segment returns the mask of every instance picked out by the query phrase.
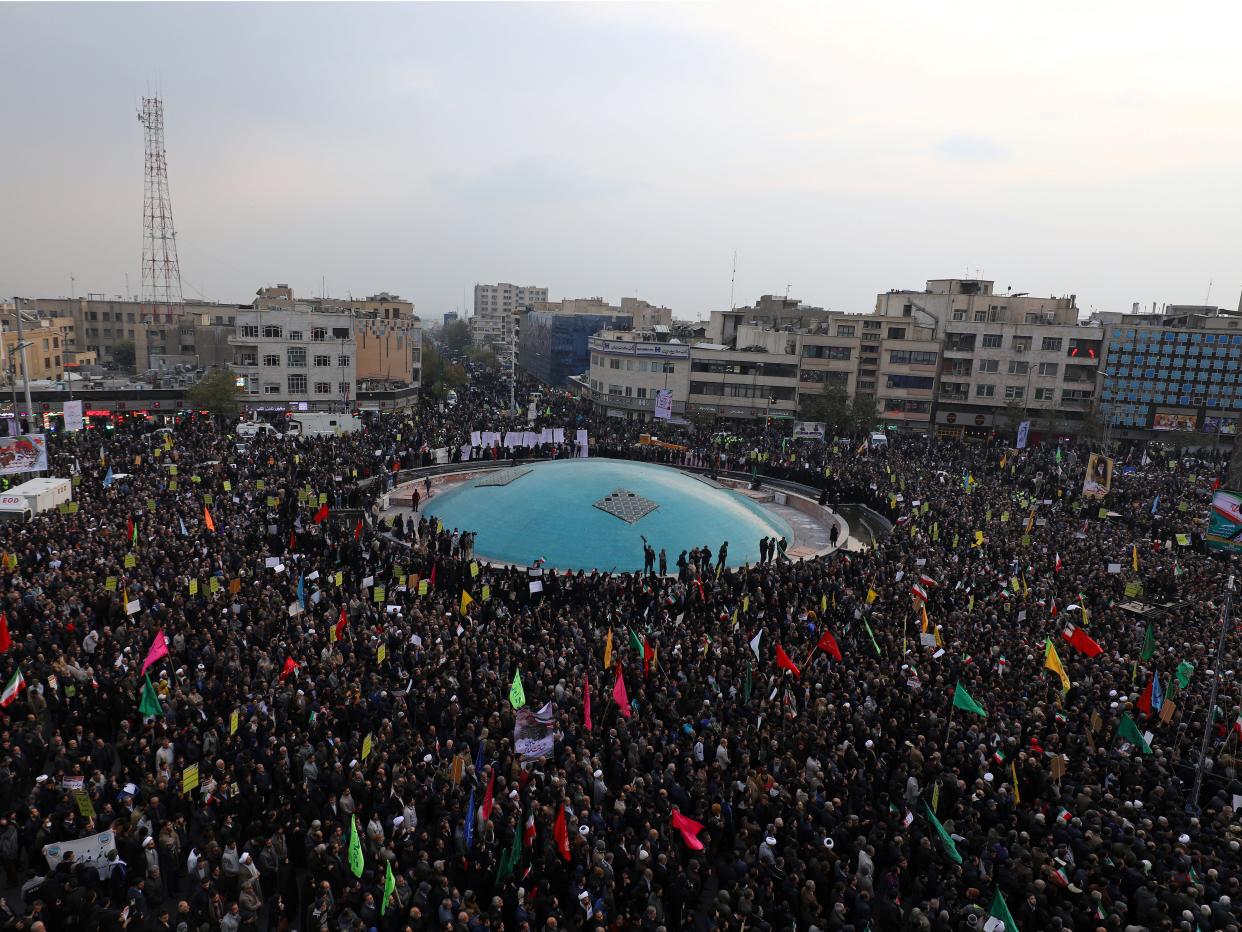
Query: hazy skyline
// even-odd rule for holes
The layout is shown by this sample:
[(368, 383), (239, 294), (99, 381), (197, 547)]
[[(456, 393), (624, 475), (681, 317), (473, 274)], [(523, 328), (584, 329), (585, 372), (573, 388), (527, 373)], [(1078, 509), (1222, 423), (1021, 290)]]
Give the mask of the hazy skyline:
[(475, 281), (546, 285), (552, 297), (639, 296), (689, 318), (728, 306), (733, 251), (737, 251), (736, 303), (774, 292), (843, 311), (869, 311), (877, 292), (968, 272), (1033, 294), (1077, 293), (1081, 309), (1129, 310), (1132, 302), (1204, 303), (1236, 308), (1242, 286), (1240, 149), (1242, 84), (1234, 49), (1242, 12), (1236, 5), (1044, 4), (1028, 7), (959, 2), (946, 7), (710, 4), (176, 5), (0, 5), (8, 78), (0, 89), (5, 174), (0, 295), (55, 296), (76, 292), (139, 292), (144, 139), (135, 115), (141, 95), (157, 88), (165, 100), (170, 185), (185, 297), (245, 303), (261, 285), (288, 282), (298, 294), (400, 292), (427, 321), (453, 310), (469, 313)]

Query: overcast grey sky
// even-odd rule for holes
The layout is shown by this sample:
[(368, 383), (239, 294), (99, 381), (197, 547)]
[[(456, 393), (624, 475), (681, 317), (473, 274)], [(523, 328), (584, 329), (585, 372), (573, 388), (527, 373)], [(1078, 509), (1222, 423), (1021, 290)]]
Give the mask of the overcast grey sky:
[(0, 4), (5, 79), (0, 82), (0, 295), (68, 295), (72, 272), (78, 293), (137, 291), (141, 244), (143, 139), (135, 114), (140, 97), (157, 83), (165, 100), (170, 185), (186, 296), (245, 302), (259, 285), (287, 281), (300, 293), (399, 291), (429, 320), (468, 304), (476, 281), (548, 285), (554, 297), (641, 295), (689, 317), (728, 305), (733, 252), (738, 251), (737, 304), (772, 291), (841, 310), (868, 311), (877, 292), (971, 270), (1030, 293), (1077, 293), (1082, 308), (1128, 310), (1132, 301), (1202, 303), (1237, 306), (1242, 283), (1241, 69), (1237, 66), (1239, 3), (864, 4), (28, 5)]

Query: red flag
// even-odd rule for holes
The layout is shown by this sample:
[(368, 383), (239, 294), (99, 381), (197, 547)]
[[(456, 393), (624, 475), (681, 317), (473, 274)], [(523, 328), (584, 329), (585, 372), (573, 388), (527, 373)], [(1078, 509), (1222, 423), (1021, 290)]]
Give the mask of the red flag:
[(817, 645), (817, 648), (827, 653), (840, 663), (843, 659), (838, 645), (833, 636), (829, 631), (825, 630), (822, 635)]
[(1055, 597), (1052, 597), (1051, 600), (1050, 612), (1050, 616), (1054, 618), (1058, 615), (1058, 609), (1056, 604)]
[(672, 810), (671, 823), (673, 828), (679, 831), (686, 845), (693, 850), (699, 851), (704, 850), (704, 846), (697, 836), (703, 827), (701, 823), (682, 815), (677, 809)]
[(292, 658), (287, 656), (285, 663), (281, 672), (278, 678), (282, 681), (292, 674), (300, 666)]
[(632, 711), (629, 703), (620, 665), (617, 666), (617, 674), (612, 696), (614, 700), (617, 704), (621, 715), (626, 718), (632, 717)]
[(363, 519), (359, 519), (356, 524), (354, 531), (354, 537), (357, 542), (360, 539), (362, 532), (364, 524)]
[(1059, 573), (1063, 567), (1063, 563), (1058, 552), (1055, 558), (1054, 571)]
[(429, 579), (429, 588), (435, 589), (436, 583), (437, 565), (433, 562), (433, 567)]
[(327, 503), (321, 504), (313, 517), (313, 522), (316, 524), (320, 524), (328, 517), (329, 511)]
[(0, 611), (0, 653), (7, 652), (11, 646), (11, 642), (7, 619), (7, 615), (4, 611)]
[(919, 579), (923, 586), (933, 588), (937, 586), (938, 584), (935, 579), (925, 574), (920, 574)]
[(644, 637), (643, 646), (643, 654), (644, 676), (646, 676), (649, 672), (651, 660), (655, 657), (655, 653), (648, 641)]
[(570, 851), (565, 809), (562, 803), (559, 808), (559, 813), (554, 826), (554, 836), (559, 854), (564, 860), (569, 861), (571, 856)]
[(695, 578), (694, 582), (697, 587), (700, 597), (701, 601), (705, 602), (706, 600), (704, 588), (700, 579)]
[(482, 817), (485, 822), (490, 818), (493, 806), (493, 797), (495, 773), (493, 769), (490, 774), (482, 805)]
[(204, 517), (205, 525), (208, 531), (214, 533), (216, 530), (216, 526), (208, 507), (204, 504)]
[(1153, 691), (1154, 677), (1151, 677), (1137, 703), (1137, 707), (1148, 716), (1153, 715), (1152, 695)]
[(1081, 629), (1073, 625), (1069, 625), (1062, 631), (1062, 636), (1073, 648), (1089, 657), (1097, 656), (1103, 652), (1103, 648)]
[(343, 605), (340, 610), (338, 620), (336, 624), (336, 635), (337, 641), (341, 639), (348, 623), (348, 620), (346, 610)]
[(528, 816), (525, 825), (523, 837), (524, 846), (528, 848), (533, 846), (536, 835), (536, 828), (533, 810)]
[(132, 542), (135, 536), (135, 526), (132, 516), (127, 518), (127, 540)]
[(779, 668), (783, 668), (792, 672), (796, 677), (800, 677), (800, 670), (788, 656), (784, 651), (782, 647), (778, 644), (776, 647), (776, 664)]
[(289, 541), (289, 550), (292, 552), (296, 550), (296, 532), (291, 530)]
[(588, 732), (593, 731), (591, 715), (591, 706), (589, 686), (589, 675), (584, 681), (583, 701), (584, 709), (584, 725)]

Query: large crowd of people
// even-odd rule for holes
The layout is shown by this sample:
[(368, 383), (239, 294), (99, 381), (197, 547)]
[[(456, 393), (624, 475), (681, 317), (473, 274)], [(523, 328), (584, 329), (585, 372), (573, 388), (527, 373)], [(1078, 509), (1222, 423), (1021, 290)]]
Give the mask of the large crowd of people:
[[(1120, 451), (1106, 500), (1081, 496), (1088, 448), (1065, 441), (1012, 452), (1004, 440), (892, 439), (886, 446), (796, 441), (775, 427), (669, 427), (660, 433), (686, 449), (637, 445), (638, 424), (593, 416), (573, 398), (550, 392), (538, 401), (534, 426), (566, 427), (567, 443), (521, 452), (538, 457), (574, 455), (573, 430), (589, 430), (592, 456), (632, 457), (799, 482), (828, 501), (864, 504), (892, 522), (892, 532), (819, 558), (716, 567), (714, 555), (668, 574), (602, 573), (530, 572), (485, 561), (487, 528), (444, 528), (424, 498), (419, 520), (393, 522), (372, 506), (397, 481), (419, 481), (437, 454), (497, 459), (514, 453), (470, 448), (470, 431), (502, 428), (507, 392), (497, 378), (478, 372), (455, 404), (372, 417), (361, 432), (326, 438), (239, 440), (230, 426), (195, 416), (162, 433), (141, 422), (51, 437), (49, 474), (72, 477), (75, 506), (0, 526), (0, 594), (8, 638), (0, 675), (13, 689), (0, 717), (0, 928), (31, 930), (588, 930), (970, 930), (1237, 930), (1242, 880), (1238, 712), (1242, 643), (1230, 629), (1221, 670), (1214, 663), (1229, 567), (1203, 547), (1204, 514), (1223, 465), (1155, 449)], [(1190, 808), (1202, 733), (1212, 718), (1199, 806)]]

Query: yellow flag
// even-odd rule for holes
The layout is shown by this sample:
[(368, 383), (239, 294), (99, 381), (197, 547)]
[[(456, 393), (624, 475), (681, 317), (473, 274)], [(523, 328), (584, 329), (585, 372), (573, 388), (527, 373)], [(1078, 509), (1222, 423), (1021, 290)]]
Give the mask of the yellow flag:
[(613, 633), (611, 627), (607, 634), (603, 660), (603, 665), (605, 670), (611, 669), (611, 662)]
[(929, 621), (926, 609), (926, 604), (921, 602), (920, 606), (922, 618), (922, 633), (928, 633), (929, 629)]
[(941, 635), (941, 630), (939, 624), (933, 627), (935, 639), (937, 647), (942, 648), (945, 646)]
[(732, 626), (736, 628), (738, 624), (738, 609), (735, 607), (733, 611), (731, 620)]
[(474, 600), (464, 589), (462, 592), (460, 606), (460, 612), (462, 615), (466, 615), (468, 607)]
[(1046, 639), (1045, 663), (1044, 667), (1057, 674), (1060, 679), (1064, 693), (1069, 691), (1071, 684), (1057, 653), (1055, 647), (1050, 639)]
[(868, 604), (872, 604), (878, 598), (878, 594), (873, 588), (869, 588), (867, 593), (866, 602)]
[(1134, 572), (1139, 572), (1139, 557), (1137, 547), (1137, 545), (1132, 545), (1132, 567)]
[(462, 755), (458, 754), (454, 758), (451, 769), (451, 781), (455, 787), (460, 784), (464, 775), (465, 761)]
[(825, 613), (827, 609), (827, 596), (822, 593), (820, 606), (821, 614)]
[(1020, 803), (1020, 797), (1016, 772), (1016, 765), (1011, 759), (1011, 771), (1014, 796), (1014, 800), (1015, 804)]
[(978, 547), (982, 546), (984, 542), (984, 532), (981, 530), (974, 531), (975, 539), (973, 546)]

